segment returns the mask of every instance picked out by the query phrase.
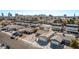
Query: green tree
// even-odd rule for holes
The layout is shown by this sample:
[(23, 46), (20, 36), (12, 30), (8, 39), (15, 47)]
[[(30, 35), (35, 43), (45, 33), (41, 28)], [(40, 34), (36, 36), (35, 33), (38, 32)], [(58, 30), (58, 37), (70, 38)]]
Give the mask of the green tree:
[(70, 45), (72, 48), (78, 48), (78, 43), (77, 39), (73, 40), (75, 39), (72, 39)]
[(78, 33), (78, 39), (79, 37), (79, 20), (77, 24), (78, 26), (78, 31), (77, 29)]
[(70, 24), (75, 24), (74, 20), (72, 19), (70, 19)]

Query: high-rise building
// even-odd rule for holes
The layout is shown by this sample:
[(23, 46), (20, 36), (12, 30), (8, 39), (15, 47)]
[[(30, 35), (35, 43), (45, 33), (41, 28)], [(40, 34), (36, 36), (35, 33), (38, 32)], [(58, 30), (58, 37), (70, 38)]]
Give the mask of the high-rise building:
[(15, 16), (16, 18), (18, 15), (18, 13), (16, 13)]
[(1, 12), (1, 16), (3, 20), (5, 19), (4, 16), (3, 12), (2, 14)]
[(64, 15), (65, 19), (67, 16), (65, 13)]
[(16, 20), (20, 18), (17, 17), (20, 15), (17, 13), (16, 12), (15, 17)]
[(9, 11), (8, 16), (9, 21), (11, 18), (12, 20), (12, 15)]
[(8, 17), (12, 17), (12, 15), (9, 11), (8, 16)]
[(73, 19), (76, 20), (76, 16), (75, 13)]
[(2, 12), (1, 14), (2, 18), (4, 15)]
[(75, 18), (75, 13), (74, 16)]

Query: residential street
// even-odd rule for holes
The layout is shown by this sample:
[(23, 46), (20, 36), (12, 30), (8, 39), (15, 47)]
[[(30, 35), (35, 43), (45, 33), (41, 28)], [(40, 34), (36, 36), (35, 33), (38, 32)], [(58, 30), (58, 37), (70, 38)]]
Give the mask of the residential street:
[(10, 36), (4, 33), (0, 32), (0, 43), (4, 43), (10, 46), (11, 49), (37, 49), (39, 47), (36, 47), (28, 43), (24, 43), (24, 42), (20, 40), (10, 39)]

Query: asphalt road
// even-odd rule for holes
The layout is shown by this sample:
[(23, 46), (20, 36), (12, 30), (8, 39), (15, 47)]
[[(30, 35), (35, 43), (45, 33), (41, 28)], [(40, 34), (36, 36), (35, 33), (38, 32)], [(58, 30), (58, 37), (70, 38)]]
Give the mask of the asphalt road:
[(12, 50), (13, 49), (39, 49), (39, 48), (32, 45), (28, 43), (24, 43), (23, 41), (19, 40), (11, 39), (10, 36), (4, 33), (0, 32), (0, 43), (4, 43), (10, 46)]

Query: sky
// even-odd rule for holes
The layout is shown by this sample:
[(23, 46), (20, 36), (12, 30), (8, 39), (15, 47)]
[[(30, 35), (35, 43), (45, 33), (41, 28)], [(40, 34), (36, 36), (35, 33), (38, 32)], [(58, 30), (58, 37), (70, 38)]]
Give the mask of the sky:
[(0, 16), (2, 12), (3, 13), (4, 13), (5, 16), (7, 16), (9, 12), (12, 13), (13, 17), (15, 14), (16, 13), (17, 13), (21, 15), (38, 15), (42, 14), (49, 15), (50, 14), (54, 16), (64, 16), (62, 15), (67, 14), (67, 16), (74, 16), (74, 14), (77, 16), (79, 16), (79, 10), (0, 10)]
[(69, 16), (73, 16), (75, 13), (77, 17), (78, 15), (79, 17), (79, 0), (0, 0), (0, 14), (1, 16), (1, 12), (2, 14), (3, 12), (6, 17), (9, 12), (13, 14), (14, 16), (15, 14), (16, 13), (24, 15), (37, 15), (42, 14), (49, 15), (50, 14), (56, 16), (64, 16), (62, 15), (67, 14)]
[(79, 0), (0, 0), (0, 10), (79, 10)]

